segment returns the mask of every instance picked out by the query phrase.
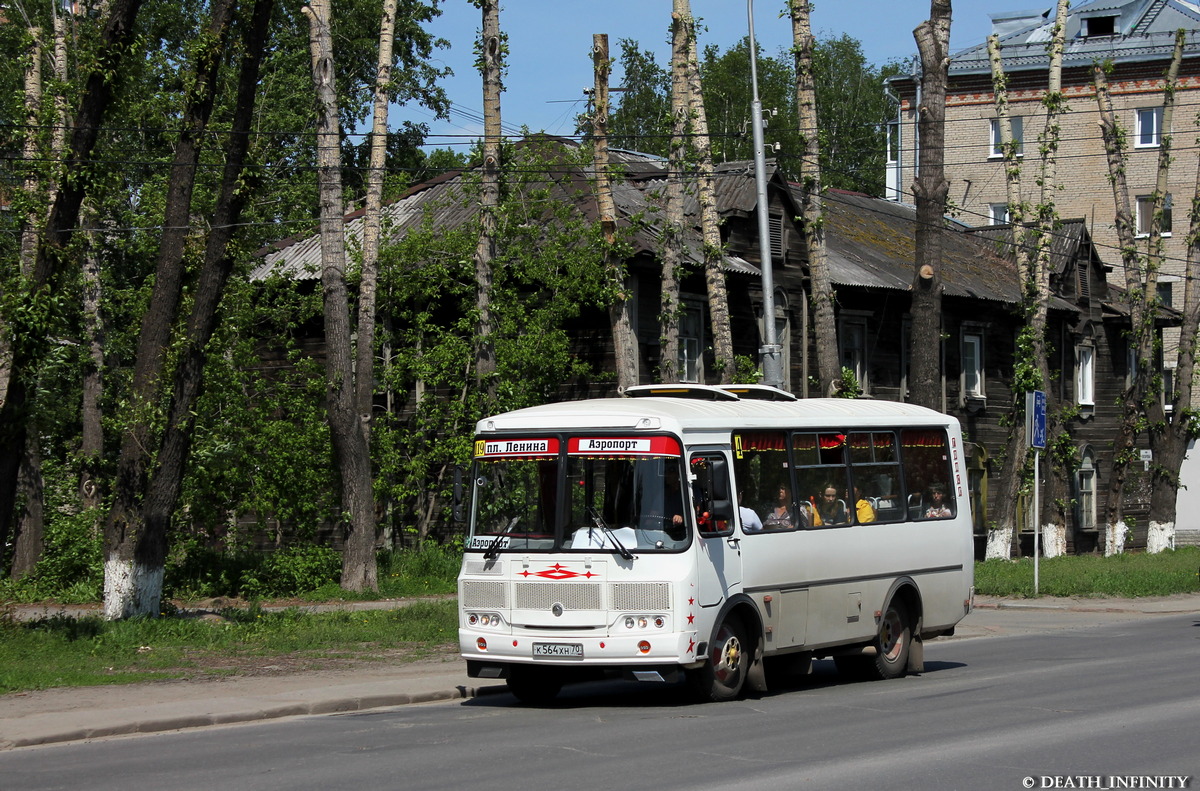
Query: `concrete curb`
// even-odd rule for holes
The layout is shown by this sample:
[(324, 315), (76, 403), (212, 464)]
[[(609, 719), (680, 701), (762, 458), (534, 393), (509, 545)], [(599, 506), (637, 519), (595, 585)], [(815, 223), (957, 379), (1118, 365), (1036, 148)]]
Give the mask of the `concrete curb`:
[[(0, 750), (133, 735), (165, 732), (220, 725), (226, 725), (295, 717), (358, 712), (414, 704), (462, 700), (507, 692), (507, 687), (494, 685), (480, 687), (459, 685), (453, 688), (410, 693), (403, 692), (323, 698), (310, 701), (266, 702), (258, 708), (224, 707), (225, 699), (210, 700), (202, 704), (206, 711), (174, 711), (150, 712), (122, 718), (120, 711), (80, 712), (78, 718), (85, 722), (65, 726), (63, 713), (29, 716), (16, 722), (22, 732), (18, 734), (0, 734)], [(302, 697), (306, 691), (300, 690), (279, 697)], [(160, 704), (164, 709), (181, 708), (174, 704)], [(88, 723), (99, 715), (105, 722)]]

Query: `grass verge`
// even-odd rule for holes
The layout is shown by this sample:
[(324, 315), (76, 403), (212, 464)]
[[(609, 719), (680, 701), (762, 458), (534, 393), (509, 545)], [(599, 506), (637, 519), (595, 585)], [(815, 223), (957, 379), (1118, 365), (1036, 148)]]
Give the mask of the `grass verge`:
[(372, 661), (409, 661), (450, 649), (458, 638), (455, 601), (431, 601), (393, 610), (313, 614), (293, 609), (266, 613), (257, 608), (222, 611), (218, 618), (179, 616), (111, 622), (96, 617), (76, 618), (59, 616), (28, 622), (0, 620), (0, 693), (56, 687), (131, 683), (148, 680), (336, 668)]
[[(1039, 559), (1039, 595), (1062, 597), (1109, 597), (1132, 598), (1200, 592), (1200, 547), (1184, 547), (1156, 554), (1123, 554), (1110, 557), (1088, 556), (1067, 556)], [(977, 594), (1025, 598), (1033, 597), (1033, 562), (1030, 557), (1015, 561), (995, 560), (975, 564), (975, 582)]]

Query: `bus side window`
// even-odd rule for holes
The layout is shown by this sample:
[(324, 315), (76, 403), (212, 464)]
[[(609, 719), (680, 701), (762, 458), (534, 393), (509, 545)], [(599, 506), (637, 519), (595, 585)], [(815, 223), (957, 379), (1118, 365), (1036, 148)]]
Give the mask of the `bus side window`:
[(707, 454), (695, 454), (691, 456), (689, 465), (692, 478), (692, 493), (698, 527), (702, 537), (730, 535), (733, 529), (733, 503), (727, 461), (720, 453)]

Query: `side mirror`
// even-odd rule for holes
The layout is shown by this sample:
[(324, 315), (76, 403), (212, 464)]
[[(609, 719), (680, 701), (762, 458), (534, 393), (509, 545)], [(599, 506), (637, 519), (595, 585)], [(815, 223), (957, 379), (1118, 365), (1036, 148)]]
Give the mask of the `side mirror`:
[(455, 465), (454, 469), (453, 484), (453, 504), (452, 517), (454, 521), (460, 523), (466, 521), (464, 490), (464, 471), (462, 465)]

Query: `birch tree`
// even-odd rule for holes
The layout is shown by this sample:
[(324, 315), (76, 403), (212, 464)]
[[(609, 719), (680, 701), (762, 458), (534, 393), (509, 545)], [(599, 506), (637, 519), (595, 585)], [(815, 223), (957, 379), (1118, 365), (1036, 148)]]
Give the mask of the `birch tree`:
[(595, 66), (593, 152), (598, 212), (605, 245), (605, 267), (613, 294), (609, 310), (616, 362), (618, 388), (622, 390), (639, 384), (639, 357), (636, 334), (632, 325), (630, 299), (631, 288), (625, 268), (616, 252), (616, 228), (615, 205), (609, 167), (607, 126), (609, 113), (609, 94), (608, 75), (611, 68), (607, 34), (595, 34), (593, 38), (593, 57)]
[[(691, 140), (697, 167), (697, 197), (699, 201), (705, 275), (716, 373), (722, 383), (732, 383), (735, 368), (726, 284), (720, 265), (723, 258), (723, 247), (719, 231), (720, 220), (716, 203), (713, 164), (703, 97), (696, 42), (695, 21), (691, 14), (690, 0), (674, 0), (673, 21), (682, 28), (686, 38), (689, 117), (693, 132)], [(771, 262), (762, 262), (765, 267)]]
[(688, 36), (685, 26), (673, 14), (671, 28), (672, 56), (671, 60), (670, 99), (671, 132), (665, 183), (665, 213), (661, 252), (662, 268), (661, 283), (659, 380), (665, 382), (677, 381), (682, 373), (679, 369), (679, 325), (682, 309), (680, 301), (680, 280), (683, 270), (682, 235), (684, 219), (684, 174), (688, 166), (688, 149), (691, 126), (689, 114), (689, 86), (687, 75)]
[(340, 474), (342, 504), (346, 535), (343, 557), (342, 587), (354, 591), (378, 589), (374, 551), (375, 531), (373, 488), (368, 444), (355, 404), (355, 387), (346, 270), (346, 258), (341, 186), (340, 128), (331, 27), (332, 13), (329, 0), (315, 0), (303, 9), (309, 20), (312, 69), (318, 108), (317, 135), (317, 167), (320, 213), (321, 276), (326, 350), (326, 401), (334, 459)]
[(799, 166), (799, 179), (801, 190), (799, 226), (806, 245), (811, 290), (819, 395), (832, 396), (841, 381), (834, 308), (835, 296), (830, 275), (825, 242), (820, 155), (818, 112), (813, 64), (814, 38), (811, 31), (811, 4), (806, 0), (790, 0), (789, 5), (792, 23), (798, 128), (803, 149)]

